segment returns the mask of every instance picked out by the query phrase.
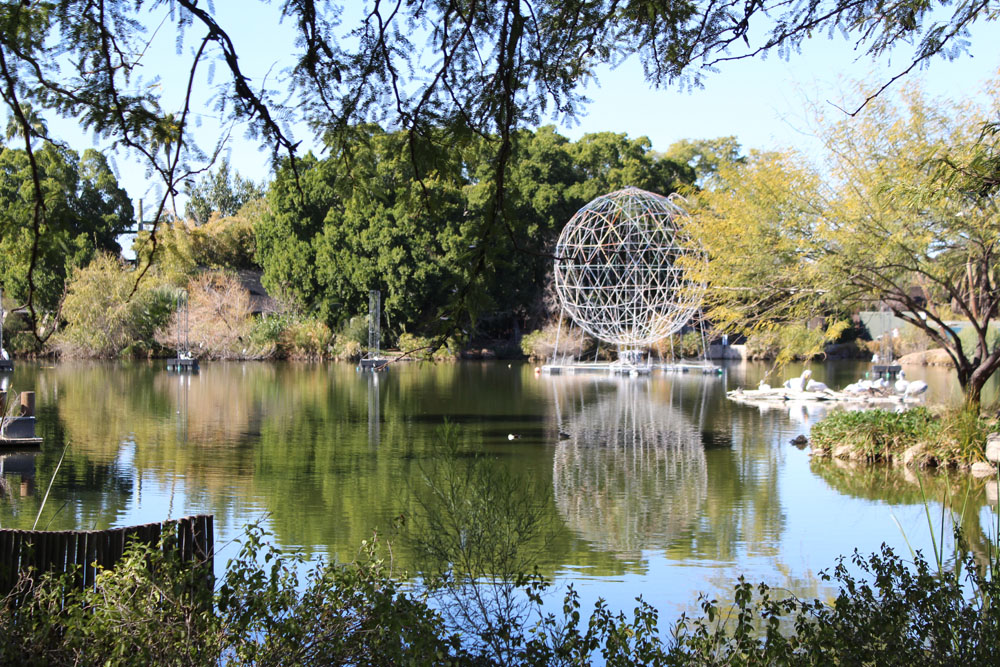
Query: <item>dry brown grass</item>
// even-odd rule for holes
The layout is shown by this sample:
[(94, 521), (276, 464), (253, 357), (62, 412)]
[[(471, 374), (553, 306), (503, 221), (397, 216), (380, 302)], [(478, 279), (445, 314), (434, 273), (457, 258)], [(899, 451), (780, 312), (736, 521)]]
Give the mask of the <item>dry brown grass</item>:
[(264, 359), (273, 356), (276, 346), (272, 343), (254, 343), (252, 335), (255, 323), (250, 307), (250, 295), (235, 276), (221, 272), (203, 272), (190, 280), (187, 289), (188, 293), (189, 313), (185, 322), (184, 311), (178, 311), (166, 327), (157, 332), (157, 341), (166, 347), (175, 349), (179, 347), (178, 341), (184, 341), (184, 327), (188, 326), (188, 336), (192, 354), (198, 358), (217, 359)]

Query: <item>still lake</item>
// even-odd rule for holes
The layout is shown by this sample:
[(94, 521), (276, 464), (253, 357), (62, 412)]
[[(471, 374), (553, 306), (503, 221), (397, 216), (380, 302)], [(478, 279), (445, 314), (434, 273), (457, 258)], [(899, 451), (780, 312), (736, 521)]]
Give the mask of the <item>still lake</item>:
[[(235, 551), (231, 543), (249, 522), (261, 522), (281, 547), (300, 550), (310, 557), (350, 559), (373, 530), (391, 538), (397, 567), (413, 567), (407, 536), (393, 528), (419, 511), (414, 497), (425, 491), (427, 466), (438, 456), (442, 425), (446, 420), (458, 430), (463, 455), (488, 457), (543, 493), (548, 536), (540, 569), (562, 583), (572, 582), (587, 603), (604, 596), (613, 608), (630, 609), (640, 593), (671, 619), (682, 611), (695, 611), (699, 591), (725, 600), (740, 573), (810, 598), (830, 594), (817, 574), (856, 548), (867, 555), (885, 542), (908, 555), (906, 540), (929, 553), (931, 542), (920, 488), (913, 472), (818, 462), (788, 442), (822, 416), (819, 407), (797, 404), (764, 411), (727, 401), (725, 389), (756, 386), (768, 365), (732, 362), (721, 375), (654, 373), (651, 377), (536, 376), (530, 364), (464, 362), (453, 364), (398, 364), (382, 374), (360, 373), (349, 364), (205, 363), (196, 375), (167, 373), (162, 364), (18, 363), (10, 390), (35, 390), (41, 453), (3, 457), (2, 527), (31, 528), (64, 448), (65, 458), (53, 482), (37, 527), (51, 529), (102, 529), (200, 513), (215, 514), (218, 570)], [(977, 549), (995, 524), (995, 496), (966, 476), (924, 474), (924, 490), (933, 499), (970, 492), (965, 527)], [(950, 370), (920, 369), (911, 375), (929, 382), (928, 402), (948, 402), (958, 398)], [(837, 388), (863, 375), (865, 363), (812, 363), (814, 377)], [(802, 367), (792, 365), (784, 374), (797, 376)], [(996, 380), (984, 398), (996, 399)]]

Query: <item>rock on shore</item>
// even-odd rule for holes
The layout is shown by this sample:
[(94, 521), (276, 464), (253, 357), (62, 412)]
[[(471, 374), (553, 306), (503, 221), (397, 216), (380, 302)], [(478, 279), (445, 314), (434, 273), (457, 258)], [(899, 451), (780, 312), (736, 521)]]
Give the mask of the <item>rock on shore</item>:
[(951, 358), (943, 348), (937, 348), (920, 352), (916, 352), (905, 355), (897, 360), (897, 363), (902, 366), (954, 366)]

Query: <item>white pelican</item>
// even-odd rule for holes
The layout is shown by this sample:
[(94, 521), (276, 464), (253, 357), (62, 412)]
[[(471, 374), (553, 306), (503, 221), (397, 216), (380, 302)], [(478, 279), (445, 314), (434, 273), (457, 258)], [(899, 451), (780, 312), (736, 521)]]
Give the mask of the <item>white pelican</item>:
[(811, 369), (805, 369), (800, 377), (788, 380), (784, 383), (784, 387), (793, 391), (801, 392), (805, 389), (806, 385), (810, 378), (812, 373)]
[(910, 397), (919, 395), (927, 391), (929, 385), (925, 382), (920, 380), (913, 380), (915, 381), (909, 382), (904, 393), (904, 396)]
[(822, 382), (809, 379), (805, 387), (806, 391), (815, 392), (821, 392), (828, 391), (828, 386)]
[(905, 394), (909, 383), (905, 378), (905, 374), (903, 370), (899, 371), (898, 378), (894, 384), (895, 391), (901, 394)]

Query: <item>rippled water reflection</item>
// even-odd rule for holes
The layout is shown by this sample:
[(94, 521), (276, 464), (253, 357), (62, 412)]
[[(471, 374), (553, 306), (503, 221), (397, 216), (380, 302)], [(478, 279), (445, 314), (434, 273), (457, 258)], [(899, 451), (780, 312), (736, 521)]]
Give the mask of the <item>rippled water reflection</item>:
[[(54, 529), (87, 529), (126, 525), (202, 512), (214, 513), (221, 543), (239, 535), (246, 522), (262, 520), (282, 546), (348, 559), (375, 528), (391, 536), (396, 519), (411, 517), (445, 419), (459, 426), (465, 454), (488, 457), (526, 479), (549, 498), (545, 517), (552, 534), (542, 569), (577, 586), (586, 598), (604, 597), (623, 609), (640, 593), (667, 611), (687, 609), (703, 589), (722, 597), (740, 572), (808, 596), (824, 594), (816, 574), (853, 549), (872, 552), (884, 541), (908, 553), (894, 516), (916, 546), (929, 547), (920, 491), (912, 472), (815, 463), (788, 442), (821, 416), (816, 406), (791, 404), (764, 411), (727, 402), (724, 389), (755, 385), (768, 368), (757, 364), (730, 365), (722, 376), (656, 375), (648, 378), (538, 377), (524, 364), (400, 365), (381, 375), (361, 374), (349, 365), (208, 364), (195, 376), (170, 375), (159, 365), (20, 364), (11, 381), (13, 390), (36, 390), (42, 451), (36, 455), (4, 456), (0, 522), (6, 527), (31, 527), (64, 444), (68, 449), (39, 524)], [(974, 547), (981, 550), (992, 514), (981, 483), (972, 484), (967, 525)], [(813, 365), (815, 376), (834, 386), (853, 381), (865, 368), (856, 364)], [(924, 484), (933, 498), (965, 491), (966, 477), (932, 476)], [(931, 385), (930, 400), (951, 400), (955, 395), (946, 370), (919, 372)], [(394, 553), (401, 567), (416, 567), (404, 536), (395, 536)]]

